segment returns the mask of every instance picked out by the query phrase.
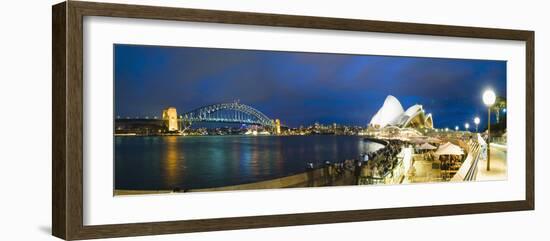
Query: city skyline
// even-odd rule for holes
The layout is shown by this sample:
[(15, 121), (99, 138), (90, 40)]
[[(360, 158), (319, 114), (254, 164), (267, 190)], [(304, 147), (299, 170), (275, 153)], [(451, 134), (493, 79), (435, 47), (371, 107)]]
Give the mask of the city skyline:
[(474, 116), (479, 116), (482, 124), (486, 119), (485, 110), (480, 95), (485, 88), (493, 88), (499, 96), (506, 96), (506, 61), (379, 56), (246, 50), (126, 45), (116, 44), (114, 48), (115, 54), (115, 115), (120, 116), (159, 116), (163, 108), (174, 106), (181, 113), (209, 104), (238, 100), (261, 111), (272, 119), (280, 119), (286, 125), (294, 127), (316, 123), (365, 126), (380, 107), (387, 95), (393, 95), (402, 101), (403, 106), (422, 104), (427, 113), (433, 113), (435, 126), (439, 128), (461, 125), (466, 121), (473, 122)]

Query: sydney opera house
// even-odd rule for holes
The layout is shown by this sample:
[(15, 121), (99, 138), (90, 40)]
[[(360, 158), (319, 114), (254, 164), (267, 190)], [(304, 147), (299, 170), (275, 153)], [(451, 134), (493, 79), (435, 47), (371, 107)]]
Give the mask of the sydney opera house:
[(387, 127), (412, 128), (433, 128), (433, 122), (431, 114), (426, 114), (422, 106), (423, 105), (416, 104), (412, 106), (405, 110), (404, 109), (398, 99), (391, 95), (386, 97), (383, 105), (373, 117), (370, 122), (370, 126), (376, 129), (381, 129)]

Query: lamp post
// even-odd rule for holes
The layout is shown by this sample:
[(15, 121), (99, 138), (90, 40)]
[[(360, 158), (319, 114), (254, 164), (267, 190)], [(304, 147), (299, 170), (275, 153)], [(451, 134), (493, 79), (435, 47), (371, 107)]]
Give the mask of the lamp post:
[(483, 94), (483, 100), (484, 104), (488, 107), (488, 118), (487, 123), (488, 127), (487, 132), (488, 137), (487, 140), (487, 168), (486, 166), (487, 171), (490, 171), (490, 121), (490, 114), (492, 105), (495, 103), (496, 97), (496, 96), (493, 90), (486, 90)]
[(455, 131), (458, 131), (459, 129), (459, 127), (457, 126), (455, 126)]
[(480, 122), (480, 118), (479, 117), (475, 117), (474, 120), (474, 122), (476, 126), (476, 134), (478, 131), (478, 126)]
[(466, 131), (469, 131), (469, 123), (465, 123), (465, 125), (464, 126)]

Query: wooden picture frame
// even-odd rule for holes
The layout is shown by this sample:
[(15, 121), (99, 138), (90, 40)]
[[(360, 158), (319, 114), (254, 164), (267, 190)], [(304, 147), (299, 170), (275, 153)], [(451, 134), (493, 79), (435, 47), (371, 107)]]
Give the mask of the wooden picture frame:
[[(53, 115), (52, 184), (52, 231), (54, 236), (68, 240), (179, 233), (316, 224), (438, 216), (528, 210), (534, 210), (534, 31), (529, 31), (393, 22), (314, 17), (190, 9), (69, 1), (53, 5), (52, 12), (53, 39), (52, 44)], [(160, 222), (87, 226), (83, 224), (83, 73), (83, 16), (102, 16), (122, 18), (134, 18), (270, 26), (407, 34), (524, 41), (526, 66), (526, 113), (525, 200), (482, 203), (360, 210), (260, 216)]]

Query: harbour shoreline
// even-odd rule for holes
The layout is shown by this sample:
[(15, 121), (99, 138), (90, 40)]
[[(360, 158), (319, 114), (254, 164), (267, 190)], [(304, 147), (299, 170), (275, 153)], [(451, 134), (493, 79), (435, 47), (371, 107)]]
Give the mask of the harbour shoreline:
[(131, 195), (156, 194), (184, 193), (193, 192), (225, 191), (244, 190), (273, 189), (282, 188), (305, 187), (339, 186), (350, 185), (354, 185), (356, 181), (352, 171), (343, 172), (339, 176), (333, 165), (325, 165), (325, 166), (305, 171), (300, 173), (278, 178), (255, 182), (227, 186), (193, 189), (183, 189), (147, 190), (114, 189), (114, 196)]

